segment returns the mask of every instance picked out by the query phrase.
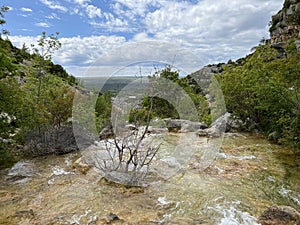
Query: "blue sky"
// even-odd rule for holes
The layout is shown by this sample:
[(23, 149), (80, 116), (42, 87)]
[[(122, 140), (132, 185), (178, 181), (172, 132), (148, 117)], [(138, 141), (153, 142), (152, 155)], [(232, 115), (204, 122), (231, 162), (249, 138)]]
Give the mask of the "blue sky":
[(72, 74), (78, 76), (86, 76), (86, 71), (92, 67), (97, 67), (104, 71), (111, 71), (136, 62), (157, 61), (176, 64), (189, 72), (209, 63), (225, 62), (231, 59), (235, 60), (250, 53), (250, 49), (259, 43), (260, 39), (264, 37), (268, 38), (268, 23), (272, 17), (283, 5), (284, 0), (191, 0), (187, 1), (179, 0), (59, 0), (2, 0), (0, 4), (9, 6), (11, 10), (4, 15), (7, 22), (5, 28), (10, 31), (10, 40), (17, 46), (21, 47), (24, 43), (28, 46), (36, 41), (41, 32), (46, 31), (48, 35), (58, 31), (62, 47), (53, 57), (55, 63), (61, 64)]

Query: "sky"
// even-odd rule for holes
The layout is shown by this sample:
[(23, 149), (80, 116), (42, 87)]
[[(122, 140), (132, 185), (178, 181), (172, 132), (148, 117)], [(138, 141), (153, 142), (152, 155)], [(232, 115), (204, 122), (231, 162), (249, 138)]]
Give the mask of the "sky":
[(269, 38), (268, 25), (272, 15), (276, 14), (282, 7), (284, 0), (159, 0), (21, 0), (1, 0), (1, 5), (6, 5), (10, 7), (10, 11), (5, 14), (6, 23), (5, 27), (10, 33), (9, 39), (19, 48), (25, 43), (27, 47), (36, 42), (39, 36), (44, 31), (49, 35), (59, 31), (59, 39), (62, 44), (62, 48), (54, 54), (53, 59), (55, 63), (60, 64), (70, 73), (76, 76), (88, 76), (107, 73), (112, 73), (130, 65), (150, 64), (154, 62), (166, 63), (185, 71), (189, 73), (199, 69), (204, 65), (222, 62), (226, 62), (230, 59), (235, 60), (252, 52), (251, 48), (257, 45), (262, 38)]

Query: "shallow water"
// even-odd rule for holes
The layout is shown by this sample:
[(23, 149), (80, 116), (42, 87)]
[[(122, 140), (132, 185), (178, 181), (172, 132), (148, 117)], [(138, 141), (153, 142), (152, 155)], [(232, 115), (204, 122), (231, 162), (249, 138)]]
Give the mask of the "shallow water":
[[(111, 220), (110, 213), (116, 214), (121, 220), (112, 222), (111, 224), (211, 224), (227, 225), (244, 224), (257, 225), (256, 218), (270, 205), (288, 205), (300, 210), (300, 165), (299, 158), (295, 157), (290, 149), (271, 144), (261, 137), (244, 134), (244, 136), (234, 137), (226, 137), (215, 161), (203, 171), (192, 159), (185, 165), (185, 169), (175, 174), (167, 180), (160, 179), (153, 182), (146, 188), (130, 188), (101, 181), (98, 171), (91, 169), (84, 174), (72, 167), (74, 161), (81, 156), (80, 152), (61, 156), (52, 156), (37, 158), (20, 162), (12, 169), (1, 171), (0, 180), (0, 224), (106, 224)], [(160, 154), (167, 157), (171, 145), (167, 144)], [(176, 140), (176, 134), (167, 138), (169, 144)], [(198, 144), (205, 145), (208, 141), (202, 138)]]

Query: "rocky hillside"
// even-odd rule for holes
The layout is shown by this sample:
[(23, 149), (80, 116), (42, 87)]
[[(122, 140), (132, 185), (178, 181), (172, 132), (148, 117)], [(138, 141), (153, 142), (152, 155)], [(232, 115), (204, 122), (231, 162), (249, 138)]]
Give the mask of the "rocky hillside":
[(285, 0), (283, 7), (277, 14), (273, 16), (270, 25), (271, 25), (269, 31), (270, 31), (271, 41), (272, 44), (281, 42), (285, 42), (290, 39), (295, 38), (297, 39), (300, 38), (300, 0)]

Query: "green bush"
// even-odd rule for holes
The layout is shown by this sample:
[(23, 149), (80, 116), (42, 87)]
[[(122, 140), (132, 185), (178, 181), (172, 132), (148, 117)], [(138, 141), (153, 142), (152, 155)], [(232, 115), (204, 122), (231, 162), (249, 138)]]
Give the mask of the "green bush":
[(299, 128), (300, 106), (299, 102), (300, 96), (300, 79), (299, 75), (300, 67), (300, 53), (296, 51), (294, 45), (291, 43), (286, 46), (288, 57), (280, 59), (276, 58), (277, 52), (268, 45), (262, 45), (257, 47), (255, 52), (249, 57), (248, 57), (243, 65), (239, 65), (227, 67), (223, 73), (218, 76), (225, 98), (227, 110), (234, 115), (245, 122), (248, 130), (257, 129), (267, 134), (276, 134), (276, 142), (292, 146), (299, 150)]

